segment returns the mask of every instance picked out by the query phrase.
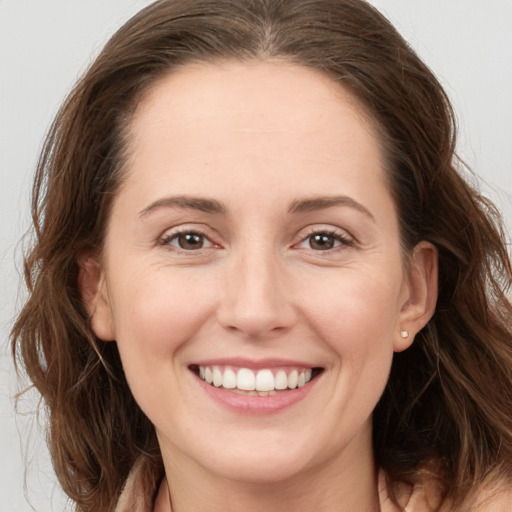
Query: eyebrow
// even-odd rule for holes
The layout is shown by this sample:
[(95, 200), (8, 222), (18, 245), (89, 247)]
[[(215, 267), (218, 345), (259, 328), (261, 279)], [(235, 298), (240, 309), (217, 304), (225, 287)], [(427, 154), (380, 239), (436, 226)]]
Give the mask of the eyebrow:
[(156, 210), (163, 208), (171, 208), (192, 209), (207, 213), (218, 214), (226, 213), (226, 208), (219, 202), (213, 199), (182, 195), (179, 196), (171, 196), (160, 199), (152, 203), (141, 211), (139, 213), (139, 217), (144, 217)]
[(362, 213), (375, 222), (375, 218), (371, 212), (364, 206), (348, 196), (336, 195), (338, 196), (324, 196), (308, 198), (294, 201), (289, 208), (289, 213), (305, 213), (337, 206), (341, 206), (353, 208)]
[[(211, 214), (224, 214), (227, 210), (223, 204), (214, 199), (184, 195), (171, 196), (160, 199), (154, 202), (139, 212), (139, 217), (144, 217), (156, 210), (163, 208), (173, 208), (192, 209)], [(292, 214), (297, 213), (305, 213), (320, 210), (337, 206), (341, 206), (353, 208), (362, 213), (374, 221), (375, 219), (371, 212), (361, 204), (348, 196), (322, 196), (303, 199), (293, 201), (287, 211)]]

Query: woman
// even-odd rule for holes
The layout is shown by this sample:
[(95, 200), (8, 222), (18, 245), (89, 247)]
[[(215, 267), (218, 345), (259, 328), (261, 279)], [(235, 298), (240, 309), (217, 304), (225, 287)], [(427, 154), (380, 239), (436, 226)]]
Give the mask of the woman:
[(33, 208), (37, 240), (25, 263), (30, 297), (13, 330), (13, 347), (50, 410), (49, 445), (59, 480), (79, 511), (279, 510), (286, 506), (301, 510), (339, 511), (509, 510), (512, 502), (512, 369), (511, 308), (506, 296), (512, 273), (497, 212), (455, 170), (453, 115), (446, 96), (433, 76), (381, 14), (361, 0), (204, 0), (160, 1), (143, 10), (115, 34), (64, 104), (47, 140), (36, 177)]

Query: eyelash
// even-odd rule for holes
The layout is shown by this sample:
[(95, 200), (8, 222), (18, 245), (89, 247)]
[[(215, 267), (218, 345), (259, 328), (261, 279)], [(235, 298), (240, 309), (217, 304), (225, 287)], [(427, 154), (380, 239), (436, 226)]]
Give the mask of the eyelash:
[[(158, 241), (158, 245), (164, 246), (172, 250), (186, 254), (197, 253), (204, 249), (217, 248), (221, 247), (216, 244), (200, 229), (193, 229), (184, 227), (161, 236)], [(342, 250), (345, 247), (353, 247), (355, 243), (354, 239), (345, 233), (330, 229), (311, 229), (306, 235), (302, 237), (300, 241), (291, 247), (301, 248), (301, 244), (308, 244), (308, 247), (302, 247), (318, 253), (323, 253), (327, 254), (338, 250)], [(187, 249), (173, 243), (174, 240), (178, 241), (179, 236), (194, 235), (201, 238), (202, 246), (197, 249)], [(314, 236), (321, 236), (328, 237), (334, 240), (333, 247), (329, 247), (325, 249), (319, 249), (315, 250), (311, 245)], [(207, 246), (203, 246), (206, 242)]]
[[(297, 246), (308, 243), (310, 245), (307, 248), (319, 253), (329, 253), (338, 250), (343, 249), (343, 247), (353, 247), (355, 243), (354, 239), (347, 234), (343, 232), (338, 231), (329, 229), (313, 229), (304, 237), (303, 237), (299, 243), (294, 245)], [(334, 243), (339, 242), (339, 244), (327, 249), (323, 249), (315, 250), (311, 247), (311, 242), (314, 236), (325, 236), (334, 239)]]
[[(201, 229), (193, 229), (184, 227), (168, 233), (164, 233), (158, 240), (158, 245), (160, 245), (175, 251), (187, 254), (199, 252), (203, 249), (215, 248), (218, 247)], [(195, 235), (201, 238), (203, 244), (208, 243), (207, 247), (202, 246), (198, 249), (186, 249), (172, 243), (174, 240), (178, 240), (178, 237), (186, 235)]]

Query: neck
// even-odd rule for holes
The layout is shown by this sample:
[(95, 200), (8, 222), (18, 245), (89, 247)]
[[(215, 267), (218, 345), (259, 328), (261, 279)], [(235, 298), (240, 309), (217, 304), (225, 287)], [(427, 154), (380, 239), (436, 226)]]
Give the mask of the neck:
[(380, 508), (377, 489), (377, 476), (371, 448), (371, 431), (369, 437), (361, 440), (355, 439), (343, 452), (288, 478), (277, 481), (253, 482), (239, 481), (216, 475), (190, 461), (185, 461), (174, 453), (172, 457), (164, 457), (170, 497), (167, 501), (168, 505), (162, 512), (170, 512), (172, 503), (172, 512), (259, 512), (263, 509), (267, 512), (280, 512), (284, 509), (299, 511), (321, 510), (325, 512), (347, 512), (355, 510), (363, 512), (378, 512)]

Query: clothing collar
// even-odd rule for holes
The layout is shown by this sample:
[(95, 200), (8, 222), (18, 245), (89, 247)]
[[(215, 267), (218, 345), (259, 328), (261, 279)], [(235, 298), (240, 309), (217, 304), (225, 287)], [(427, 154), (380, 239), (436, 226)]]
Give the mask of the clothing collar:
[[(378, 476), (378, 492), (381, 512), (453, 512), (453, 508), (443, 498), (443, 487), (440, 479), (432, 473), (425, 472), (417, 485), (411, 486), (404, 484), (391, 484), (384, 471), (380, 470)], [(162, 466), (148, 461), (146, 457), (141, 457), (132, 468), (117, 504), (114, 512), (157, 512), (156, 503), (169, 505), (167, 486)], [(467, 510), (474, 512), (510, 512), (512, 500), (512, 490), (503, 481), (502, 484), (485, 486), (485, 492), (479, 493), (474, 503)]]

